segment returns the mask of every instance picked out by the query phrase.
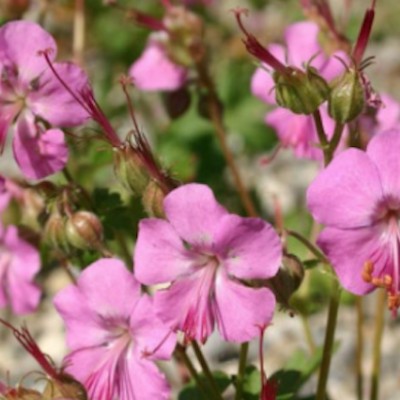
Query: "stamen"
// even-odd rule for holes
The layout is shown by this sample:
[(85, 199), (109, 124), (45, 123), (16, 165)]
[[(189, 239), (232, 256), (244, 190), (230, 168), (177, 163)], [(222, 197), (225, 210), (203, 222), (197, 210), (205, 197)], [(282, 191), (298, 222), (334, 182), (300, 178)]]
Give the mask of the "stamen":
[(152, 350), (151, 351), (147, 350), (142, 351), (142, 356), (145, 358), (152, 356), (158, 351), (170, 336), (173, 332), (171, 329), (164, 337), (156, 347)]

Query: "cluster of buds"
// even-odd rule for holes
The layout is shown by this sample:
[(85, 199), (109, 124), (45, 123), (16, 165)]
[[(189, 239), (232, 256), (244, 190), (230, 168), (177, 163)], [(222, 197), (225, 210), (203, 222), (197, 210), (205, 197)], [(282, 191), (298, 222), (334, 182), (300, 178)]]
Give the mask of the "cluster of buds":
[[(314, 113), (327, 100), (329, 113), (333, 120), (342, 124), (352, 121), (362, 113), (368, 100), (362, 71), (371, 63), (371, 59), (362, 60), (370, 36), (374, 15), (374, 0), (371, 6), (367, 11), (357, 40), (353, 50), (349, 55), (352, 63), (350, 68), (343, 59), (345, 71), (329, 83), (322, 77), (318, 70), (311, 66), (312, 58), (303, 69), (292, 66), (286, 66), (271, 53), (268, 49), (264, 48), (254, 36), (246, 30), (241, 19), (242, 14), (248, 11), (241, 9), (235, 11), (236, 18), (240, 28), (245, 35), (244, 43), (249, 53), (274, 70), (272, 75), (275, 85), (275, 96), (277, 104), (290, 110), (294, 113), (308, 115)], [(330, 22), (330, 29), (337, 33), (331, 20), (329, 10), (325, 8), (319, 12), (324, 12), (326, 22)]]
[(52, 247), (64, 253), (69, 254), (77, 250), (93, 250), (98, 251), (103, 254), (107, 253), (104, 246), (103, 237), (103, 227), (101, 221), (93, 212), (79, 209), (79, 191), (69, 185), (60, 189), (54, 198), (49, 199), (49, 215), (44, 228), (44, 237), (46, 242)]

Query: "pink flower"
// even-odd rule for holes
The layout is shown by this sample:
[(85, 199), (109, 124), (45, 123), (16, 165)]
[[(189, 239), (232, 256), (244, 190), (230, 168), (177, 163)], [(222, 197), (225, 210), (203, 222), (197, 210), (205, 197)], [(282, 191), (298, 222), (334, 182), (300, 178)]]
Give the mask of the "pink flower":
[(40, 268), (40, 259), (39, 252), (31, 245), (19, 237), (16, 226), (10, 226), (6, 228), (0, 226), (0, 244), (1, 248), (0, 259), (0, 308), (4, 308), (8, 303), (15, 314), (25, 314), (34, 311), (37, 307), (40, 300), (41, 291), (33, 281)]
[(400, 214), (400, 164), (398, 156), (400, 145), (400, 131), (396, 129), (380, 133), (371, 140), (365, 153), (356, 148), (349, 149), (335, 157), (331, 164), (318, 176), (308, 189), (307, 198), (309, 209), (316, 220), (327, 226), (319, 236), (318, 243), (330, 260), (344, 288), (358, 295), (367, 293), (379, 286), (385, 287), (389, 294), (389, 307), (393, 312), (400, 306), (400, 230), (399, 226)]
[(87, 390), (89, 398), (99, 400), (143, 400), (169, 399), (169, 388), (164, 376), (159, 372), (156, 366), (151, 360), (170, 358), (175, 346), (175, 336), (158, 320), (153, 311), (152, 300), (148, 295), (141, 295), (140, 285), (119, 259), (102, 259), (90, 265), (81, 274), (76, 285), (71, 285), (60, 292), (54, 300), (56, 308), (65, 321), (67, 329), (67, 342), (72, 351), (65, 359), (66, 371), (83, 383)]
[(223, 338), (230, 341), (241, 342), (247, 341), (259, 334), (261, 326), (266, 326), (271, 320), (275, 304), (275, 298), (268, 288), (255, 289), (243, 284), (243, 280), (264, 279), (274, 276), (279, 268), (282, 250), (279, 237), (268, 223), (258, 218), (244, 218), (229, 213), (216, 201), (212, 192), (207, 186), (199, 184), (188, 184), (175, 189), (167, 195), (164, 201), (164, 208), (167, 220), (151, 218), (142, 220), (139, 226), (139, 231), (135, 252), (135, 275), (140, 282), (149, 285), (168, 282), (173, 282), (168, 289), (159, 291), (155, 294), (155, 306), (158, 314), (172, 329), (184, 331), (187, 340), (197, 339), (204, 343), (213, 330), (215, 322)]
[[(314, 22), (298, 22), (287, 27), (285, 34), (286, 49), (280, 44), (269, 44), (268, 49), (279, 61), (294, 67), (301, 68), (312, 60), (311, 64), (325, 79), (329, 80), (339, 75), (343, 70), (341, 63), (333, 56), (329, 57), (324, 53), (318, 41), (319, 29)], [(314, 122), (312, 116), (295, 114), (286, 109), (279, 108), (266, 115), (265, 121), (275, 129), (283, 146), (293, 148), (296, 156), (318, 160), (322, 160), (322, 151), (314, 146), (318, 142)], [(251, 87), (252, 93), (266, 103), (276, 105), (274, 89), (275, 84), (268, 66), (262, 64), (255, 72), (252, 78)], [(321, 107), (320, 109), (328, 139), (333, 135), (334, 121), (329, 117), (325, 108)], [(334, 54), (346, 60), (347, 56), (341, 51)]]
[(160, 32), (151, 36), (147, 45), (141, 57), (132, 64), (129, 71), (129, 75), (133, 78), (135, 86), (141, 90), (146, 91), (173, 91), (178, 89), (185, 84), (187, 76), (187, 69), (174, 63), (168, 56), (162, 42), (162, 38), (166, 33)]
[[(42, 178), (62, 169), (66, 164), (68, 157), (68, 149), (65, 143), (63, 132), (59, 129), (49, 129), (40, 120), (44, 120), (55, 127), (69, 127), (79, 125), (88, 118), (86, 111), (81, 108), (50, 70), (44, 57), (40, 55), (40, 51), (47, 51), (53, 61), (55, 57), (57, 48), (53, 38), (37, 24), (25, 21), (14, 21), (3, 25), (0, 29), (0, 68), (2, 77), (0, 85), (0, 148), (4, 147), (8, 129), (14, 122), (15, 126), (15, 135), (13, 141), (13, 149), (16, 160), (25, 176), (32, 179)], [(68, 63), (55, 63), (54, 67), (63, 79), (68, 82), (70, 87), (83, 87), (87, 80), (85, 73), (75, 65)]]
[[(274, 128), (281, 143), (284, 148), (292, 148), (295, 155), (300, 158), (305, 158), (315, 160), (322, 160), (322, 152), (319, 143), (319, 141), (312, 116), (295, 114), (287, 109), (279, 107), (267, 114), (265, 118), (265, 122)], [(334, 132), (335, 122), (329, 116), (325, 106), (320, 107), (321, 117), (325, 131), (328, 137), (331, 138)]]

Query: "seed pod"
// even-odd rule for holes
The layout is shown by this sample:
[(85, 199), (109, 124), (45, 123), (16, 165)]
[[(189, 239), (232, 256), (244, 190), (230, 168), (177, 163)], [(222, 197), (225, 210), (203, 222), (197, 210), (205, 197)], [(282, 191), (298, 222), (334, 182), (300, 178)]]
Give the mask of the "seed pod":
[(277, 71), (274, 72), (273, 77), (275, 84), (275, 94), (277, 103), (281, 106), (288, 109), (297, 114), (310, 114), (317, 110), (322, 103), (328, 99), (330, 91), (329, 85), (318, 73), (313, 67), (308, 66), (305, 72), (296, 68), (288, 67), (285, 73), (281, 73)]
[(83, 250), (94, 250), (102, 248), (103, 234), (103, 227), (98, 217), (94, 213), (86, 211), (79, 211), (72, 214), (68, 219), (65, 226), (66, 237), (71, 246)]
[(79, 382), (69, 375), (64, 373), (60, 373), (57, 379), (53, 379), (49, 380), (42, 395), (41, 399), (46, 400), (61, 399), (61, 398), (77, 400), (87, 400), (87, 396), (86, 391), (83, 385)]
[(337, 122), (344, 123), (354, 120), (363, 111), (365, 103), (365, 95), (363, 86), (361, 82), (360, 75), (358, 71), (354, 69), (349, 69), (331, 83), (331, 87), (332, 87), (329, 99), (328, 110), (331, 117)]
[(46, 223), (44, 230), (44, 239), (47, 244), (51, 247), (57, 250), (67, 253), (72, 249), (67, 238), (66, 233), (66, 219), (57, 212), (54, 212), (49, 218)]
[(136, 149), (129, 145), (127, 145), (120, 148), (115, 148), (114, 159), (114, 171), (117, 178), (127, 190), (128, 190), (135, 196), (141, 196), (149, 182), (150, 178), (149, 172), (140, 154)]
[(163, 201), (165, 197), (165, 193), (162, 190), (159, 185), (156, 181), (150, 181), (145, 190), (142, 197), (142, 203), (145, 210), (148, 215), (152, 217), (165, 218), (164, 210), (163, 205)]

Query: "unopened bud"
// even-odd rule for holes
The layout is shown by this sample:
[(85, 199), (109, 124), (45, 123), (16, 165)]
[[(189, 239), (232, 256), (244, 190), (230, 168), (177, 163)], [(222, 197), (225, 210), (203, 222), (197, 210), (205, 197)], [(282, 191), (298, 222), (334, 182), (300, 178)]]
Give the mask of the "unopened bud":
[(295, 68), (287, 67), (285, 73), (275, 71), (273, 75), (275, 83), (275, 94), (277, 103), (281, 106), (288, 109), (297, 114), (310, 114), (317, 110), (322, 103), (328, 99), (330, 91), (329, 85), (318, 73), (313, 67), (308, 66), (305, 72)]
[(103, 228), (100, 220), (94, 213), (86, 211), (79, 211), (72, 214), (68, 219), (66, 223), (66, 236), (70, 244), (74, 247), (83, 250), (93, 250), (102, 248), (103, 234)]
[(64, 373), (58, 375), (57, 379), (53, 379), (49, 380), (46, 386), (41, 399), (46, 400), (60, 399), (87, 400), (87, 395), (84, 386), (79, 382), (69, 375)]
[(186, 87), (182, 88), (172, 92), (166, 92), (164, 95), (164, 103), (169, 116), (173, 119), (179, 118), (181, 116), (189, 109), (191, 102), (191, 97), (190, 93)]
[(51, 247), (57, 250), (68, 253), (70, 250), (70, 246), (66, 236), (65, 225), (66, 227), (66, 219), (57, 212), (52, 214), (47, 221), (44, 230), (44, 239), (47, 244)]
[(149, 172), (138, 151), (130, 145), (126, 145), (115, 149), (114, 158), (114, 172), (118, 179), (127, 190), (131, 191), (134, 196), (141, 196), (149, 182), (150, 178)]
[(289, 307), (289, 300), (292, 295), (299, 287), (304, 277), (304, 268), (300, 260), (295, 256), (291, 254), (286, 254), (288, 255), (284, 255), (283, 260), (282, 266), (279, 270), (276, 276), (269, 280), (269, 286), (273, 291), (279, 303), (286, 307)]
[(152, 217), (164, 218), (165, 217), (163, 205), (163, 201), (165, 197), (165, 193), (162, 190), (159, 185), (156, 181), (150, 181), (145, 190), (142, 197), (142, 203), (145, 210), (148, 215)]
[(329, 104), (328, 106), (329, 114), (336, 122), (345, 123), (354, 120), (363, 111), (365, 103), (365, 95), (359, 72), (354, 69), (349, 69), (331, 83), (331, 91), (329, 99)]

